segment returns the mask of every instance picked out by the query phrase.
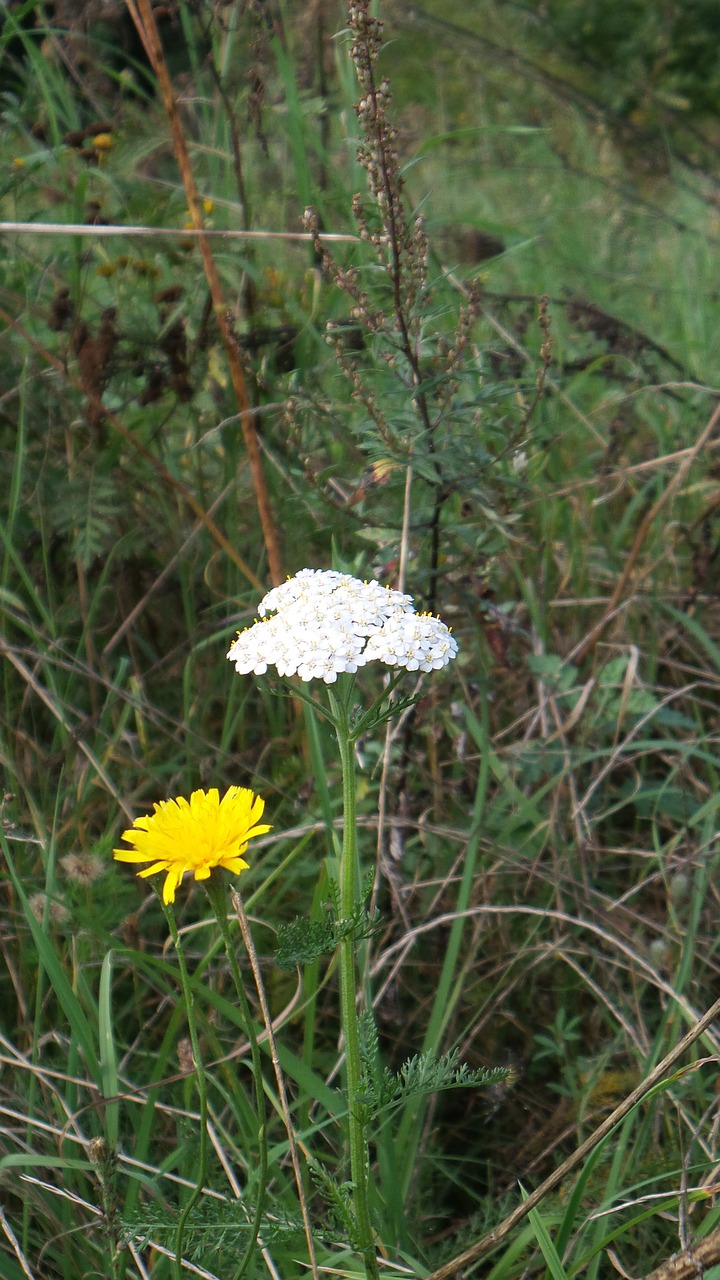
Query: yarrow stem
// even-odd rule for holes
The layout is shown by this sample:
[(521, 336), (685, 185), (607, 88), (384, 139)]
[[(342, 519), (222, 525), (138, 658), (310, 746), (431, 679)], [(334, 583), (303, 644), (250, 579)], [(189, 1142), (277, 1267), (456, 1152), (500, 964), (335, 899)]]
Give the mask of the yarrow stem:
[[(353, 745), (359, 736), (397, 713), (415, 699), (393, 701), (394, 686), (404, 671), (423, 673), (446, 667), (459, 649), (448, 627), (437, 617), (415, 612), (411, 595), (333, 570), (303, 569), (287, 582), (268, 593), (257, 607), (262, 620), (240, 633), (227, 654), (239, 674), (263, 675), (273, 666), (281, 677), (297, 676), (303, 682), (322, 680), (327, 687), (329, 710), (301, 688), (293, 688), (306, 704), (333, 723), (339, 747), (343, 782), (343, 839), (341, 859), (339, 912), (342, 920), (353, 920), (358, 912), (359, 861), (357, 844), (355, 759)], [(361, 1099), (363, 1085), (360, 1034), (357, 1005), (357, 971), (354, 938), (350, 934), (339, 942), (340, 1014), (344, 1043), (348, 1116), (347, 1129), (353, 1190), (354, 1244), (361, 1255), (367, 1280), (380, 1280), (369, 1201), (370, 1167), (367, 1123)], [(354, 673), (370, 662), (380, 662), (394, 671), (383, 692), (360, 716), (353, 716)]]
[[(380, 1280), (368, 1199), (369, 1169), (369, 1155), (365, 1123), (361, 1116), (358, 1100), (362, 1085), (359, 1024), (357, 1014), (355, 948), (353, 938), (342, 939), (339, 947), (341, 1020), (344, 1039), (351, 1177), (354, 1187), (354, 1204), (359, 1250), (362, 1254), (367, 1280)], [(341, 759), (343, 786), (343, 839), (340, 882), (340, 911), (343, 918), (351, 918), (356, 906), (356, 895), (359, 878), (356, 815), (356, 789), (353, 741), (349, 723), (349, 704), (354, 681), (350, 677), (341, 689), (339, 698), (331, 688), (328, 693)]]
[(201, 1056), (194, 1010), (193, 996), (183, 949), (172, 906), (162, 902), (163, 909), (178, 959), (178, 967), (192, 1049), (199, 1103), (200, 1126), (198, 1166), (196, 1183), (180, 1213), (175, 1234), (175, 1255), (173, 1267), (176, 1280), (182, 1280), (182, 1251), (185, 1229), (190, 1213), (200, 1197), (207, 1176), (208, 1148), (208, 1135), (207, 1120), (208, 1114), (207, 1083)]

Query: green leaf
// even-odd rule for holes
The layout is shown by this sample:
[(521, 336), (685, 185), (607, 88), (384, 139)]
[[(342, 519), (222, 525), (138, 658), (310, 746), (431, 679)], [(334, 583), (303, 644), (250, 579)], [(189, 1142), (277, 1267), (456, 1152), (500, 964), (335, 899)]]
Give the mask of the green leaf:
[(459, 1064), (459, 1051), (456, 1049), (439, 1056), (431, 1052), (415, 1055), (406, 1061), (397, 1073), (387, 1069), (378, 1074), (375, 1070), (373, 1044), (369, 1042), (363, 1054), (365, 1071), (365, 1082), (363, 1090), (358, 1099), (367, 1110), (368, 1118), (389, 1112), (406, 1103), (408, 1099), (457, 1088), (485, 1088), (507, 1079), (513, 1074), (510, 1068), (483, 1068), (473, 1071), (465, 1063)]
[[(543, 1218), (537, 1209), (529, 1211), (529, 1219), (535, 1233), (549, 1272), (554, 1280), (567, 1280), (567, 1273), (558, 1254), (553, 1241), (546, 1226)], [(521, 1186), (522, 1199), (527, 1200), (527, 1194)]]
[(119, 1113), (117, 1097), (120, 1091), (118, 1083), (112, 1002), (112, 977), (113, 953), (111, 950), (104, 958), (101, 968), (98, 1001), (99, 1040), (103, 1094), (109, 1100), (105, 1108), (105, 1136), (111, 1148), (116, 1148), (118, 1143)]
[(325, 954), (332, 954), (341, 941), (351, 938), (356, 941), (372, 936), (378, 929), (380, 922), (379, 914), (368, 915), (362, 900), (350, 917), (341, 919), (334, 908), (327, 908), (323, 920), (310, 921), (304, 917), (296, 917), (293, 921), (281, 924), (278, 929), (278, 943), (274, 959), (280, 968), (291, 969), (307, 964)]
[(348, 1182), (340, 1183), (314, 1158), (308, 1156), (308, 1166), (312, 1179), (323, 1198), (327, 1207), (329, 1224), (340, 1229), (352, 1244), (356, 1248), (358, 1230), (353, 1208), (352, 1197), (353, 1185)]

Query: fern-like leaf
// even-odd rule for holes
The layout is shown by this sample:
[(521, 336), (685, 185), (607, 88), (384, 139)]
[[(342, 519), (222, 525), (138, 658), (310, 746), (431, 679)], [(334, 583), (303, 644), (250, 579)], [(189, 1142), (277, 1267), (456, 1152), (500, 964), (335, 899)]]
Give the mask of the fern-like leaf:
[(326, 1204), (328, 1224), (332, 1226), (347, 1239), (353, 1248), (358, 1247), (358, 1229), (352, 1205), (353, 1184), (348, 1182), (342, 1183), (333, 1178), (321, 1164), (313, 1158), (308, 1158), (308, 1165), (311, 1177)]
[(75, 558), (87, 569), (98, 558), (106, 554), (117, 540), (117, 530), (125, 499), (115, 479), (96, 470), (78, 472), (49, 505), (49, 517), (56, 531), (71, 538)]
[(378, 913), (369, 914), (365, 907), (365, 903), (372, 889), (373, 873), (369, 873), (363, 884), (359, 903), (349, 917), (340, 917), (340, 895), (338, 885), (331, 880), (329, 889), (332, 906), (327, 908), (321, 920), (311, 922), (301, 916), (279, 926), (275, 960), (280, 968), (290, 969), (309, 963), (325, 954), (332, 954), (340, 942), (348, 938), (355, 940), (370, 937), (379, 928), (380, 918)]
[(386, 1069), (380, 1073), (373, 1069), (370, 1044), (364, 1056), (365, 1084), (359, 1100), (365, 1111), (367, 1119), (389, 1113), (404, 1104), (412, 1098), (457, 1088), (486, 1088), (505, 1080), (513, 1074), (510, 1068), (483, 1068), (473, 1071), (464, 1063), (459, 1063), (459, 1052), (455, 1050), (440, 1056), (430, 1053), (415, 1055), (404, 1063), (397, 1073)]

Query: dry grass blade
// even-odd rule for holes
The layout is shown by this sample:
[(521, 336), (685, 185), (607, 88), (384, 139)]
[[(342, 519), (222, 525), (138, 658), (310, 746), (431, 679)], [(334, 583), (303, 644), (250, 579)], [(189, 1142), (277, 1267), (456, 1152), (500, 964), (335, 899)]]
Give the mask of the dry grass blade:
[(707, 1269), (720, 1262), (720, 1229), (716, 1229), (690, 1249), (684, 1250), (652, 1271), (644, 1280), (694, 1280), (695, 1277), (702, 1276)]
[(23, 1273), (30, 1280), (37, 1280), (27, 1261), (23, 1253), (20, 1245), (15, 1235), (2, 1207), (0, 1205), (0, 1227), (8, 1240)]

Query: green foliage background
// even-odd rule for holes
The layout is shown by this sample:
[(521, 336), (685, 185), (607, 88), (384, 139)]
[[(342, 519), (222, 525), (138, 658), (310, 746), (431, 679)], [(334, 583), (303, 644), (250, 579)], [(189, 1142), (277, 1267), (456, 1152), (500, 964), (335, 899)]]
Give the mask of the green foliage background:
[[(391, 1265), (426, 1276), (498, 1223), (524, 1188), (544, 1177), (679, 1039), (716, 996), (720, 632), (717, 430), (690, 459), (719, 397), (717, 11), (713, 4), (380, 4), (408, 226), (422, 215), (429, 276), (409, 302), (434, 429), (428, 432), (394, 330), (392, 289), (351, 210), (362, 191), (370, 231), (384, 224), (358, 160), (357, 87), (341, 4), (228, 5), (202, 0), (161, 6), (160, 26), (209, 228), (254, 234), (211, 241), (247, 383), (285, 572), (334, 565), (394, 583), (403, 557), (408, 591), (454, 626), (461, 652), (453, 670), (432, 681), (394, 739), (362, 742), (359, 805), (367, 867), (379, 856), (381, 928), (362, 944), (375, 992), (383, 1071), (422, 1054), (458, 1054), (471, 1070), (510, 1066), (514, 1083), (431, 1096), (401, 1091), (378, 1135), (376, 1225)], [(297, 979), (272, 963), (278, 927), (302, 914), (325, 924), (342, 794), (331, 741), (267, 680), (235, 677), (223, 656), (271, 583), (227, 359), (195, 242), (177, 234), (189, 218), (166, 115), (123, 9), (22, 3), (3, 8), (1, 220), (0, 406), (3, 829), (4, 833), (0, 1201), (33, 1275), (103, 1275), (123, 1230), (162, 1244), (180, 1178), (193, 1176), (192, 1092), (176, 1061), (184, 1032), (158, 904), (110, 856), (120, 831), (157, 799), (205, 786), (252, 785), (265, 795), (274, 831), (246, 884), (275, 1014), (284, 1013), (284, 1052), (299, 1135), (336, 1172), (336, 1182), (309, 1191), (319, 1224), (334, 1196), (334, 1226), (323, 1226), (324, 1260), (354, 1274), (342, 1209), (343, 1152), (333, 1136), (338, 1057), (334, 964), (316, 955)], [(679, 1214), (705, 1238), (718, 1226), (708, 1189), (716, 1162), (716, 1032), (712, 1029), (689, 1058), (694, 1067), (639, 1109), (543, 1211), (564, 1274), (611, 1275), (610, 1248), (631, 1275), (645, 1274), (676, 1250)], [(191, 893), (183, 910), (198, 981), (213, 993), (202, 1029), (216, 1076), (217, 1141), (251, 1197), (250, 1108), (233, 1090), (231, 1056), (241, 1032), (201, 898)], [(199, 1266), (230, 1273), (247, 1223), (212, 1198), (191, 1242)], [(296, 1275), (298, 1238), (285, 1169), (278, 1175), (267, 1245), (283, 1277)], [(493, 1260), (493, 1280), (552, 1264), (537, 1221), (516, 1233)], [(99, 1171), (86, 1154), (90, 1138), (114, 1136), (120, 1158)], [(315, 209), (330, 264), (300, 234), (306, 206)], [(7, 1232), (0, 1250), (10, 1280), (24, 1273)], [(149, 1275), (170, 1275), (168, 1260), (146, 1248)], [(82, 226), (83, 233), (39, 234), (39, 222)], [(220, 1159), (211, 1191), (228, 1191)]]

